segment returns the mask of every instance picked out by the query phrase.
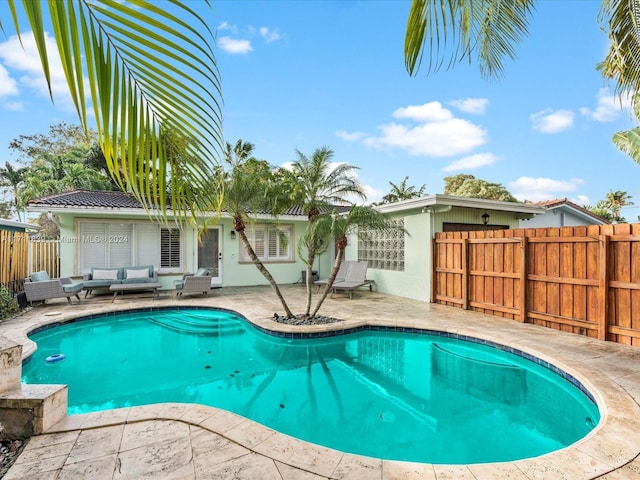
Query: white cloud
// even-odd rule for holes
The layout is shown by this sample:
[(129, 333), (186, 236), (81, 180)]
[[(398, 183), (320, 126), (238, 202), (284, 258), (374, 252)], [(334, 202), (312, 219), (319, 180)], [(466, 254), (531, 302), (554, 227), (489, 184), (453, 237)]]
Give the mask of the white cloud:
[(236, 25), (229, 24), (227, 21), (222, 21), (217, 28), (217, 31), (223, 31), (227, 30), (231, 32), (232, 34), (236, 34), (238, 33), (238, 29)]
[(440, 102), (435, 101), (420, 105), (415, 105), (399, 108), (394, 111), (392, 115), (395, 118), (406, 118), (422, 122), (437, 122), (449, 120), (454, 118), (451, 112), (447, 109), (443, 108)]
[(593, 111), (588, 108), (584, 107), (579, 110), (581, 114), (595, 121), (604, 122), (609, 122), (617, 119), (625, 108), (630, 109), (631, 106), (629, 101), (620, 101), (616, 96), (612, 94), (608, 88), (601, 88), (596, 96), (597, 100), (596, 107)]
[(10, 75), (8, 71), (0, 63), (0, 97), (18, 94), (18, 90), (16, 82)]
[(2, 107), (6, 110), (14, 111), (18, 111), (20, 112), (25, 110), (24, 105), (22, 102), (8, 102), (2, 105)]
[(346, 141), (354, 141), (359, 140), (367, 136), (366, 135), (366, 134), (362, 132), (347, 132), (343, 130), (339, 130), (335, 132), (335, 135), (342, 139)]
[(260, 35), (264, 38), (267, 43), (270, 43), (276, 41), (280, 39), (280, 33), (276, 30), (271, 30), (267, 27), (260, 27), (259, 31)]
[(450, 172), (448, 171), (470, 170), (485, 166), (491, 165), (496, 162), (497, 158), (493, 153), (481, 153), (462, 158), (454, 162), (443, 168), (443, 171)]
[(398, 148), (407, 151), (410, 155), (421, 156), (443, 157), (468, 153), (475, 148), (487, 143), (487, 132), (480, 127), (466, 120), (455, 118), (444, 121), (425, 123), (414, 127), (393, 123), (380, 126), (381, 135), (376, 137), (369, 137), (364, 140), (365, 144), (378, 149), (391, 148)]
[(568, 180), (557, 180), (548, 178), (520, 177), (515, 181), (509, 183), (511, 193), (519, 200), (540, 201), (566, 197), (567, 192), (575, 192), (577, 188), (585, 183), (582, 179), (575, 178)]
[(579, 195), (569, 200), (581, 206), (585, 206), (590, 205), (590, 200), (588, 196), (584, 195)]
[(462, 111), (467, 113), (478, 114), (484, 114), (487, 107), (489, 103), (489, 100), (485, 98), (467, 98), (465, 99), (453, 100), (447, 103)]
[(542, 133), (548, 133), (552, 134), (561, 132), (570, 128), (573, 126), (574, 118), (574, 113), (570, 110), (559, 110), (545, 109), (545, 110), (532, 114), (531, 119), (533, 123), (533, 129), (541, 132)]
[[(26, 32), (22, 37), (22, 47), (17, 36), (12, 36), (4, 42), (0, 43), (0, 60), (7, 69), (20, 75), (18, 84), (21, 88), (25, 87), (35, 90), (42, 96), (48, 97), (49, 93), (32, 32)], [(55, 39), (46, 32), (45, 40), (48, 51), (53, 53), (49, 55), (49, 66), (51, 78), (51, 88), (56, 101), (59, 105), (61, 100), (70, 101), (66, 79), (57, 52)]]
[(225, 36), (218, 39), (218, 45), (220, 49), (230, 54), (246, 54), (253, 51), (250, 40), (233, 39), (232, 37)]

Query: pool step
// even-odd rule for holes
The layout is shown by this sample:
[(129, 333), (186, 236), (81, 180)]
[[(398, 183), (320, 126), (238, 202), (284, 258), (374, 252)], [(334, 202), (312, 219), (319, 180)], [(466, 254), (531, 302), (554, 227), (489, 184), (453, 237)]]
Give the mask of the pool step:
[(182, 332), (191, 333), (215, 335), (231, 335), (244, 333), (246, 331), (241, 321), (237, 319), (219, 318), (203, 315), (198, 315), (177, 313), (169, 316), (165, 313), (157, 317), (148, 317), (149, 321), (167, 328)]

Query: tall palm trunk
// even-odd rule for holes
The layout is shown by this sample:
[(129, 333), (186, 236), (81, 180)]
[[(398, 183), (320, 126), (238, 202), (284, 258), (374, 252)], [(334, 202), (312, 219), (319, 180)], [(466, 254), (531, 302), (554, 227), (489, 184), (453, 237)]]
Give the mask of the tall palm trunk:
[(268, 281), (275, 292), (285, 311), (287, 318), (293, 318), (294, 316), (287, 304), (275, 280), (257, 256), (248, 239), (243, 228), (237, 228), (237, 221), (236, 224), (236, 229), (244, 246), (248, 252), (249, 256), (257, 268)]
[(313, 312), (311, 315), (311, 318), (315, 316), (321, 307), (331, 289), (336, 277), (344, 257), (344, 253), (346, 246), (346, 237), (344, 237), (344, 244), (341, 238), (337, 242), (338, 251), (330, 274), (324, 289), (322, 295), (319, 299)]
[(308, 262), (306, 265), (306, 300), (305, 317), (309, 319), (311, 309), (312, 295), (312, 267), (315, 260), (315, 249), (312, 247), (308, 247)]

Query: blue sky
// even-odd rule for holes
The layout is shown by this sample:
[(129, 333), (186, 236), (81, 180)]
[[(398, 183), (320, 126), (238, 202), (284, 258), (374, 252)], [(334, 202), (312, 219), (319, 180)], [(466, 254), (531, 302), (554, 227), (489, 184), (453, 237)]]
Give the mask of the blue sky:
[[(233, 144), (238, 138), (255, 143), (255, 155), (277, 166), (295, 159), (296, 148), (309, 156), (317, 147), (328, 146), (335, 151), (334, 160), (359, 166), (358, 176), (369, 192), (369, 201), (377, 201), (390, 189), (388, 181), (399, 183), (406, 175), (414, 186), (425, 184), (427, 193), (442, 193), (444, 176), (464, 173), (502, 184), (518, 198), (533, 201), (566, 197), (581, 204), (594, 204), (610, 190), (625, 190), (639, 205), (623, 212), (629, 220), (640, 214), (640, 166), (615, 148), (610, 139), (615, 132), (636, 125), (628, 112), (621, 110), (609, 86), (594, 68), (607, 52), (607, 39), (597, 23), (600, 1), (540, 1), (528, 36), (517, 48), (517, 60), (506, 60), (504, 78), (488, 81), (481, 78), (477, 65), (465, 63), (427, 76), (426, 69), (411, 79), (405, 71), (403, 60), (404, 32), (410, 1), (270, 1), (214, 1), (212, 13), (206, 13), (210, 26), (217, 29), (217, 59), (222, 78), (225, 139)], [(76, 122), (62, 86), (54, 89), (56, 105), (52, 106), (44, 93), (37, 63), (32, 54), (23, 52), (10, 35), (0, 39), (0, 161), (16, 159), (6, 147), (17, 135), (47, 132), (48, 126), (60, 121)]]

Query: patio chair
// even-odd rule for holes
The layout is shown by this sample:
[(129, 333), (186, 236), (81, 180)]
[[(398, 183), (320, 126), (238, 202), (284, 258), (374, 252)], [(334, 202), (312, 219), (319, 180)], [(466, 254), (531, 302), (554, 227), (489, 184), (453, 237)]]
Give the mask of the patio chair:
[(75, 296), (80, 301), (79, 293), (83, 288), (83, 282), (74, 282), (69, 278), (63, 278), (51, 279), (46, 271), (40, 271), (33, 273), (24, 280), (24, 288), (27, 301), (31, 304), (36, 301), (46, 301), (47, 299), (62, 298), (66, 298), (71, 306), (71, 296)]
[(352, 261), (347, 269), (345, 279), (339, 282), (335, 282), (332, 286), (332, 295), (339, 291), (343, 291), (349, 294), (349, 298), (352, 298), (352, 292), (356, 289), (368, 285), (371, 292), (373, 281), (366, 279), (367, 267), (367, 261)]
[(207, 295), (211, 289), (211, 276), (206, 268), (201, 268), (193, 274), (187, 274), (183, 275), (183, 279), (175, 281), (176, 293), (176, 297), (182, 297), (183, 294), (202, 294)]
[[(346, 278), (346, 274), (350, 264), (354, 262), (350, 261), (343, 261), (340, 265), (339, 269), (334, 280), (334, 284), (339, 282), (343, 282)], [(318, 286), (318, 292), (322, 286), (328, 284), (328, 279), (319, 280), (312, 282)]]

